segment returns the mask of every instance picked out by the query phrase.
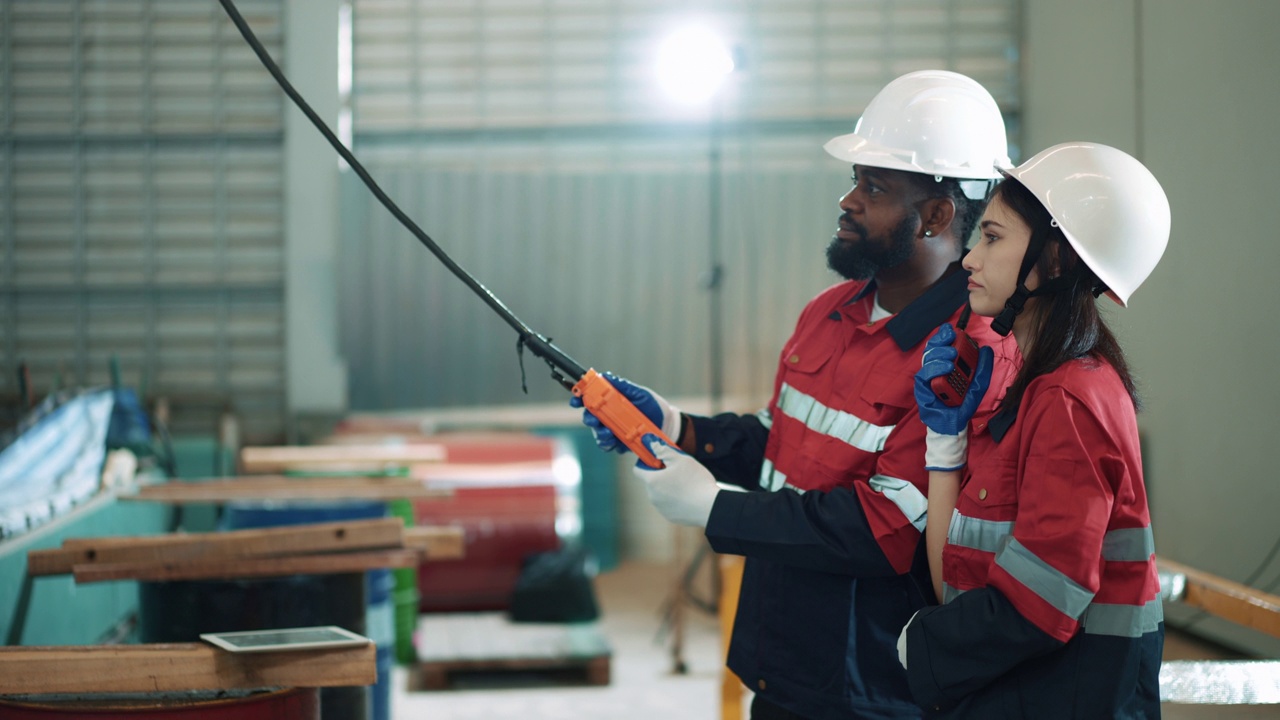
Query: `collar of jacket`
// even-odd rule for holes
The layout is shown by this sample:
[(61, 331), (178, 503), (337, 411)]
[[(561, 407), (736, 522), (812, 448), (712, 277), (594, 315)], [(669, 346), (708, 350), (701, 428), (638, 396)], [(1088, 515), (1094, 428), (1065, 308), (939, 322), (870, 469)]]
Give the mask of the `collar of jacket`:
[[(906, 351), (928, 338), (942, 323), (947, 321), (968, 299), (967, 283), (969, 272), (959, 269), (941, 279), (887, 322), (886, 329), (901, 350)], [(865, 285), (850, 302), (859, 300), (875, 290), (876, 284), (873, 280)]]
[(996, 443), (1000, 443), (1017, 418), (1017, 408), (1011, 409), (1003, 409), (996, 413), (988, 423), (988, 430), (991, 436)]

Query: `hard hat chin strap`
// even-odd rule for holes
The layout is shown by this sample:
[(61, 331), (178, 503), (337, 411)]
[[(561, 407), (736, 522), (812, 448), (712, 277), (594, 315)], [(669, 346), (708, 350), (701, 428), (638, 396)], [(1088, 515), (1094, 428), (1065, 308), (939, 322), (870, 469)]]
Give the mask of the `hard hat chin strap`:
[(1057, 291), (1063, 285), (1061, 276), (1045, 283), (1033, 292), (1026, 288), (1025, 281), (1041, 254), (1047, 241), (1051, 226), (1055, 228), (1057, 224), (1054, 220), (1049, 226), (1041, 225), (1033, 231), (1019, 269), (1016, 289), (1006, 302), (1004, 308), (992, 322), (991, 328), (1001, 336), (1007, 336), (1012, 330), (1014, 321), (1023, 309), (1027, 300), (1031, 297), (1047, 294)]
[(992, 322), (991, 329), (1001, 336), (1006, 336), (1011, 332), (1015, 318), (1021, 312), (1030, 293), (1021, 282), (1014, 293), (1006, 302), (1005, 306), (999, 314)]

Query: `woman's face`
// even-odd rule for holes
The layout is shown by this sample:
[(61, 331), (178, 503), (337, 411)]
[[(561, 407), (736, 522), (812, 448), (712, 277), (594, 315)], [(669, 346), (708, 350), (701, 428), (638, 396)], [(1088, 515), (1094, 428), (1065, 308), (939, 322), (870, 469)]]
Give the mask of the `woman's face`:
[[(998, 315), (1016, 288), (1018, 273), (1030, 239), (1031, 230), (1019, 215), (1008, 208), (998, 195), (989, 203), (979, 224), (980, 235), (976, 243), (963, 260), (963, 267), (971, 273), (968, 285), (970, 304), (976, 314), (991, 317)], [(1027, 289), (1033, 289), (1039, 285), (1039, 270), (1033, 267), (1026, 281)]]

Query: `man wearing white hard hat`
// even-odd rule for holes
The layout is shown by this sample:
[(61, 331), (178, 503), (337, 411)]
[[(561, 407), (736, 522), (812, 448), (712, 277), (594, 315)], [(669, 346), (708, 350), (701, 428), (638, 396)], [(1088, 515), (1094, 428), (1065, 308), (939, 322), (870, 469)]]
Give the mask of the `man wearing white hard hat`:
[[(619, 378), (610, 379), (680, 447), (645, 438), (665, 467), (636, 466), (655, 507), (671, 522), (703, 528), (716, 552), (746, 556), (744, 573), (727, 665), (754, 694), (752, 718), (920, 718), (895, 650), (898, 633), (914, 611), (934, 601), (921, 536), (925, 526), (924, 426), (919, 422), (911, 388), (925, 341), (943, 321), (956, 321), (967, 298), (966, 277), (958, 262), (1000, 168), (1009, 166), (1004, 121), (992, 96), (972, 79), (952, 72), (922, 70), (895, 79), (873, 98), (853, 131), (826, 143), (827, 153), (852, 165), (853, 188), (840, 198), (836, 232), (825, 251), (830, 268), (845, 279), (811, 299), (781, 352), (771, 402), (756, 414), (700, 417), (684, 414), (651, 390)], [(584, 416), (602, 449), (626, 449), (588, 412)], [(986, 344), (1001, 344), (985, 319), (973, 322), (969, 332)], [(997, 378), (1009, 373), (1008, 365), (997, 362)]]
[[(933, 379), (950, 373), (956, 360), (953, 329), (945, 324), (927, 344), (914, 393), (925, 425), (929, 479), (928, 551), (935, 585), (946, 604), (922, 610), (904, 629), (898, 646), (915, 698), (936, 717), (1058, 719), (1159, 718), (1159, 674), (1165, 630), (1136, 422), (1137, 393), (1122, 349), (1100, 313), (1097, 298), (1104, 293), (1123, 306), (1160, 260), (1170, 233), (1170, 206), (1156, 178), (1137, 160), (1112, 146), (1078, 142), (1053, 146), (1008, 172), (980, 221), (981, 236), (965, 259), (973, 314), (995, 317), (994, 330), (1014, 336), (1022, 362), (1012, 381), (989, 381), (983, 360), (961, 403), (943, 404), (932, 390)], [(968, 411), (987, 396), (1000, 398), (998, 414), (971, 422)]]

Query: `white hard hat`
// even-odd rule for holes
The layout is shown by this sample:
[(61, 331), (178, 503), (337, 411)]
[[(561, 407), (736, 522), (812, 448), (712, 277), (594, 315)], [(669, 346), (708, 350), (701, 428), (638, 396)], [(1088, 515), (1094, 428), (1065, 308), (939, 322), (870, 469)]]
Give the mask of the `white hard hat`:
[(1079, 256), (1107, 287), (1111, 296), (1123, 306), (1156, 266), (1167, 246), (1171, 224), (1170, 206), (1162, 188), (1152, 173), (1140, 162), (1121, 150), (1096, 143), (1072, 142), (1056, 145), (1040, 152), (1024, 163), (1006, 172), (1030, 190), (1050, 213)]
[(1010, 167), (1004, 121), (994, 98), (978, 83), (965, 75), (941, 70), (911, 72), (890, 82), (871, 100), (852, 133), (833, 138), (823, 147), (832, 156), (851, 163), (961, 179), (999, 179), (1001, 170)]

